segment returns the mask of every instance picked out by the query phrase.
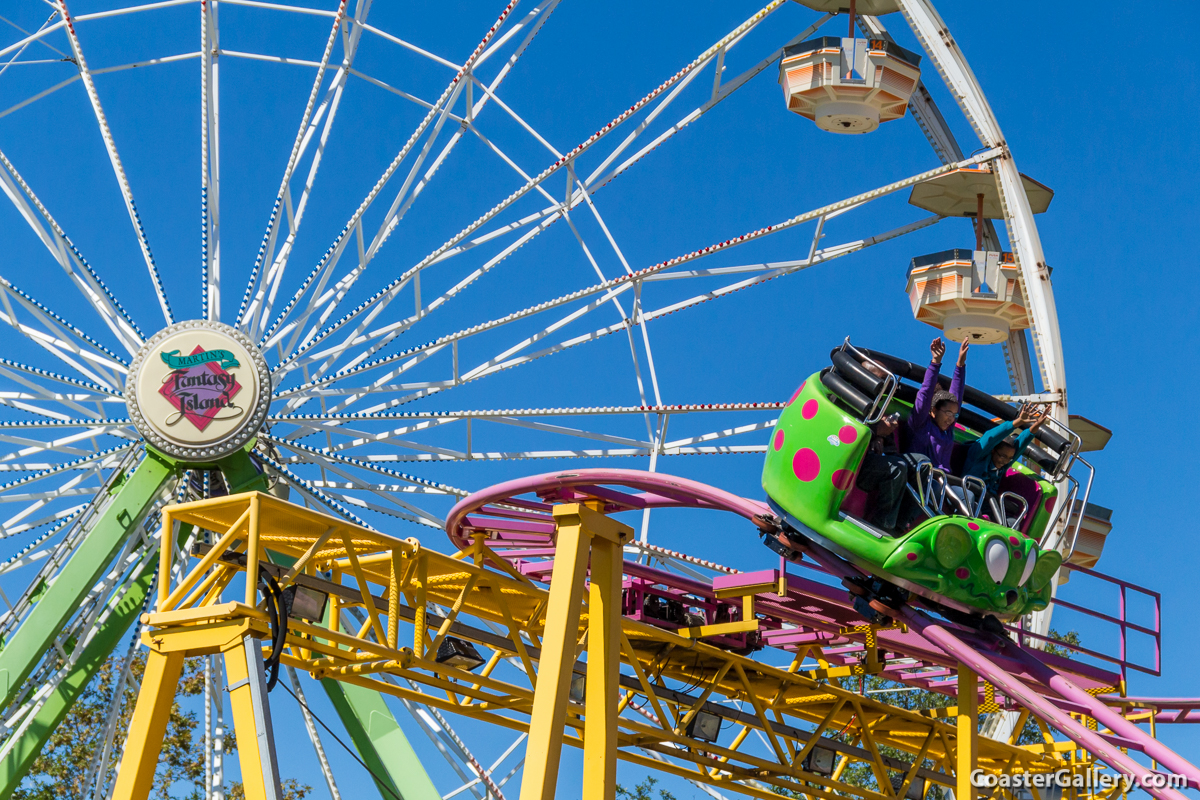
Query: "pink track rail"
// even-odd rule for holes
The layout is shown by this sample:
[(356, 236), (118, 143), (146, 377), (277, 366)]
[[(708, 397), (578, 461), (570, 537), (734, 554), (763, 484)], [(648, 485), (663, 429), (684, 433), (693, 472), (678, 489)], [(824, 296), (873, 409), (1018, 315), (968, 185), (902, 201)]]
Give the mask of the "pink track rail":
[[(1183, 800), (1179, 791), (1156, 787), (1154, 773), (1121, 750), (1135, 750), (1188, 779), (1191, 788), (1200, 788), (1200, 770), (1123, 716), (1113, 706), (1136, 706), (1154, 713), (1158, 722), (1200, 722), (1200, 699), (1096, 698), (1125, 677), (1127, 667), (1158, 675), (1160, 596), (1152, 591), (1091, 570), (1076, 570), (1116, 585), (1120, 592), (1119, 616), (1106, 615), (1062, 600), (1058, 604), (1120, 626), (1120, 654), (1113, 656), (1078, 647), (1069, 648), (1117, 666), (1120, 672), (1051, 654), (1029, 646), (1039, 635), (1011, 628), (1022, 643), (940, 619), (925, 609), (911, 604), (902, 610), (907, 629), (879, 630), (879, 645), (894, 659), (904, 658), (906, 663), (887, 667), (882, 678), (957, 697), (956, 665), (965, 663), (995, 689), (995, 700), (1007, 708), (1024, 707), (1118, 772), (1135, 776), (1155, 797)], [(492, 550), (533, 579), (549, 582), (554, 554), (552, 507), (557, 503), (603, 501), (605, 513), (657, 508), (703, 508), (735, 514), (766, 530), (767, 504), (686, 479), (634, 470), (588, 469), (544, 474), (498, 484), (464, 498), (450, 511), (445, 528), (455, 546), (464, 549), (475, 535), (485, 535)], [(786, 594), (763, 592), (756, 596), (763, 645), (790, 651), (818, 643), (832, 663), (852, 663), (866, 640), (846, 630), (865, 624), (844, 588), (821, 581), (862, 577), (858, 568), (811, 543), (792, 562), (815, 573), (813, 579), (788, 571), (789, 562), (780, 557), (779, 569), (746, 574), (694, 556), (655, 547), (646, 548), (661, 559), (714, 571), (718, 577), (706, 580), (626, 560), (624, 587), (638, 602), (629, 602), (628, 615), (641, 619), (644, 597), (687, 598), (687, 605), (712, 619), (723, 604), (714, 589), (786, 580)], [(1126, 633), (1131, 629), (1153, 636), (1156, 646), (1154, 669), (1126, 660)], [(1126, 620), (1126, 595), (1129, 590), (1152, 596), (1156, 608), (1153, 630)], [(1092, 716), (1112, 733), (1090, 731), (1070, 714)], [(714, 638), (712, 644), (739, 647), (746, 641)]]

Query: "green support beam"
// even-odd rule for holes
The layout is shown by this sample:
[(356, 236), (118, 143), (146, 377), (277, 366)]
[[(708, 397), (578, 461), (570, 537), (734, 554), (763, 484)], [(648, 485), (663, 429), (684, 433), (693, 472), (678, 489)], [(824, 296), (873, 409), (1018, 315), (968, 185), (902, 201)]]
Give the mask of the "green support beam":
[[(140, 526), (165, 483), (181, 468), (176, 463), (148, 448), (145, 458), (128, 480), (118, 486), (113, 500), (13, 636), (12, 641), (0, 653), (0, 686), (3, 690), (3, 705), (7, 705), (77, 610), (81, 602), (133, 532)], [(111, 611), (61, 684), (50, 694), (28, 728), (0, 764), (0, 800), (7, 800), (25, 777), (47, 741), (136, 620), (151, 589), (158, 564), (154, 558), (140, 570), (118, 604), (110, 601)], [(265, 478), (257, 470), (245, 451), (227, 457), (217, 465), (234, 493), (266, 488)], [(180, 526), (179, 543), (186, 541), (192, 526)]]
[(111, 613), (104, 625), (99, 629), (64, 680), (48, 697), (25, 732), (18, 739), (0, 763), (0, 800), (8, 800), (32, 767), (46, 742), (103, 666), (137, 618), (151, 589), (157, 566), (157, 559), (152, 559), (139, 573), (119, 603), (110, 603)]
[(45, 653), (80, 606), (81, 602), (115, 558), (130, 535), (142, 524), (152, 504), (166, 483), (176, 472), (175, 464), (147, 449), (146, 456), (125, 483), (121, 486), (79, 546), (0, 652), (0, 708), (9, 705)]
[(368, 766), (383, 800), (441, 800), (441, 795), (436, 789), (408, 740), (379, 692), (330, 679), (323, 679), (321, 683), (337, 711), (364, 763)]

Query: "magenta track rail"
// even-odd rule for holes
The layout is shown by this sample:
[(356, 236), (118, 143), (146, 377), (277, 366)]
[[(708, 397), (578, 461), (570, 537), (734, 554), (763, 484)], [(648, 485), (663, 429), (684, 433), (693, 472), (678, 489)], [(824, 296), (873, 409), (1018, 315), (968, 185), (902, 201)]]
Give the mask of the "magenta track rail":
[[(957, 667), (960, 662), (978, 673), (994, 692), (994, 701), (1006, 709), (1025, 708), (1114, 769), (1146, 780), (1144, 786), (1155, 786), (1151, 770), (1122, 751), (1137, 751), (1158, 762), (1163, 769), (1187, 776), (1191, 788), (1200, 788), (1200, 770), (1123, 716), (1118, 709), (1136, 707), (1160, 722), (1200, 722), (1200, 698), (1121, 698), (1114, 695), (1129, 668), (1159, 675), (1160, 597), (1155, 592), (1092, 570), (1075, 568), (1079, 572), (1119, 587), (1119, 615), (1104, 614), (1060, 599), (1057, 604), (1120, 626), (1120, 653), (1113, 655), (1071, 646), (1079, 654), (1107, 663), (1103, 666), (1052, 655), (1030, 646), (1042, 636), (1010, 628), (1019, 642), (941, 619), (929, 608), (910, 604), (901, 611), (906, 628), (878, 630), (878, 641), (890, 664), (881, 677), (906, 685), (957, 697)], [(745, 574), (693, 555), (638, 544), (661, 565), (677, 565), (677, 571), (625, 560), (626, 615), (667, 628), (681, 625), (645, 615), (647, 598), (679, 601), (710, 623), (720, 618), (732, 601), (717, 599), (716, 590), (785, 580), (786, 594), (766, 592), (755, 595), (763, 646), (788, 651), (818, 643), (831, 663), (856, 663), (866, 638), (849, 630), (866, 624), (839, 581), (863, 576), (857, 568), (816, 545), (809, 545), (775, 568)], [(769, 530), (767, 504), (683, 478), (634, 470), (589, 469), (542, 474), (499, 484), (466, 497), (451, 510), (445, 528), (455, 547), (466, 548), (475, 536), (484, 535), (495, 554), (536, 581), (549, 582), (553, 566), (555, 528), (551, 511), (557, 503), (598, 502), (606, 513), (665, 508), (711, 509), (740, 516), (747, 545), (758, 530)], [(1126, 634), (1132, 630), (1151, 636), (1155, 643), (1155, 667), (1134, 663), (1126, 659)], [(1126, 620), (1126, 596), (1129, 591), (1151, 596), (1155, 610), (1155, 627), (1140, 626)], [(1080, 724), (1071, 714), (1083, 714), (1100, 722), (1110, 733), (1097, 733)], [(712, 644), (740, 649), (748, 644), (743, 637), (710, 638)], [(1182, 800), (1183, 794), (1171, 789), (1147, 789), (1157, 797)]]

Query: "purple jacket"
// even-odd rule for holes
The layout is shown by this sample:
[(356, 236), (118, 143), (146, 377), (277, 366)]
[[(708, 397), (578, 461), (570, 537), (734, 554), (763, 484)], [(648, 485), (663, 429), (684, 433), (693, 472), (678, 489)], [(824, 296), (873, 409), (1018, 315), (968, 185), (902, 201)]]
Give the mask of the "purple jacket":
[[(908, 452), (926, 455), (935, 467), (949, 472), (954, 439), (954, 426), (944, 432), (937, 427), (930, 415), (934, 393), (938, 387), (937, 380), (941, 365), (932, 362), (926, 371), (923, 383), (917, 394), (912, 414), (908, 417), (908, 425), (911, 432)], [(965, 374), (965, 368), (956, 365), (949, 390), (957, 399), (961, 407)]]

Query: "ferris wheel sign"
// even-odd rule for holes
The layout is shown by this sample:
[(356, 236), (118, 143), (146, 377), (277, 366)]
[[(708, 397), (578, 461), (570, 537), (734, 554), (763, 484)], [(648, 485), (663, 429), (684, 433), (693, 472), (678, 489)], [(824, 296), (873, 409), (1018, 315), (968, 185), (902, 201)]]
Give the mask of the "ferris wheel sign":
[(263, 356), (244, 334), (224, 324), (206, 321), (189, 321), (170, 326), (149, 339), (135, 357), (125, 386), (130, 412), (138, 430), (150, 445), (166, 454), (187, 461), (213, 461), (242, 448), (261, 429), (270, 400), (270, 376)]

